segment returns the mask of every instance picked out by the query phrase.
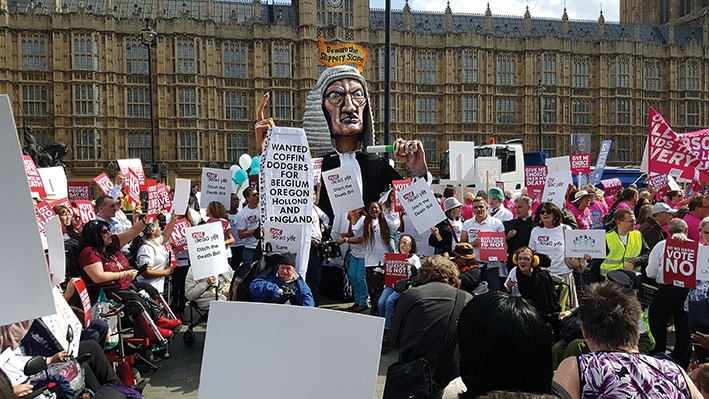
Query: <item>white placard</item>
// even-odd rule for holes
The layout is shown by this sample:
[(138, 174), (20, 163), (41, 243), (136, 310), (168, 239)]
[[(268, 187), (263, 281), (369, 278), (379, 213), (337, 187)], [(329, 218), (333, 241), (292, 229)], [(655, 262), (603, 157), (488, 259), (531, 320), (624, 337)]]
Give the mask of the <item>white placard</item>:
[(562, 156), (560, 157), (548, 158), (545, 160), (549, 173), (561, 171), (570, 171), (570, 156)]
[[(232, 392), (238, 386), (238, 397), (249, 398), (299, 398), (320, 399), (343, 398), (374, 398), (381, 348), (381, 338), (383, 331), (383, 318), (318, 308), (259, 303), (217, 301), (211, 304), (200, 377), (199, 398), (208, 399), (223, 397), (225, 392)], [(276, 369), (269, 371), (255, 365), (264, 364), (265, 358), (274, 364), (283, 364), (284, 379), (278, 377)], [(226, 342), (240, 342), (244, 345), (225, 345)], [(357, 345), (352, 345), (352, 337), (357, 337)]]
[[(68, 354), (74, 357), (78, 356), (80, 338), (82, 329), (82, 324), (64, 298), (61, 292), (58, 288), (54, 288), (52, 292), (56, 306), (56, 314), (42, 317), (42, 320), (56, 339), (59, 344), (68, 352)], [(72, 332), (72, 339), (70, 343), (67, 339), (68, 327), (71, 326)]]
[(402, 206), (410, 217), (417, 231), (424, 232), (428, 230), (446, 218), (444, 213), (427, 183), (424, 179), (420, 179), (398, 192), (397, 197)]
[(364, 207), (362, 196), (357, 180), (356, 173), (353, 166), (348, 165), (322, 172), (323, 180), (327, 189), (334, 214), (342, 214), (352, 210)]
[(699, 245), (697, 253), (697, 265), (696, 280), (709, 281), (709, 246), (703, 245)]
[(3, 260), (0, 264), (0, 303), (4, 304), (4, 309), (0, 314), (0, 326), (36, 318), (55, 313), (55, 308), (49, 276), (36, 220), (32, 198), (27, 180), (18, 136), (8, 96), (3, 94), (0, 98), (0, 173), (2, 177), (3, 186), (7, 188), (3, 200), (12, 207), (12, 211), (5, 214), (3, 238), (0, 242), (0, 251), (3, 255)]
[(67, 177), (64, 168), (60, 165), (55, 167), (39, 168), (38, 171), (41, 177), (47, 196), (48, 197), (63, 198), (68, 197)]
[(49, 254), (49, 270), (51, 278), (51, 283), (54, 287), (64, 282), (66, 267), (66, 260), (64, 243), (60, 217), (58, 216), (54, 216), (47, 221), (44, 227), (47, 240), (47, 245)]
[(549, 172), (547, 176), (547, 182), (544, 188), (543, 198), (543, 202), (551, 202), (561, 209), (565, 203), (565, 196), (568, 189), (568, 185), (572, 183), (571, 175), (569, 170), (564, 171)]
[(175, 193), (173, 203), (173, 209), (177, 215), (181, 215), (185, 214), (189, 201), (191, 186), (191, 180), (189, 179), (175, 178)]
[[(296, 263), (298, 271), (302, 276), (306, 275), (310, 251), (313, 214), (313, 201), (314, 173), (307, 138), (303, 129), (297, 128), (272, 128), (268, 134), (267, 143), (261, 156), (262, 167), (259, 177), (259, 189), (262, 194), (259, 202), (264, 235), (264, 247), (270, 244), (273, 251), (282, 252), (286, 249), (297, 254)], [(277, 251), (276, 247), (282, 247)]]
[(201, 193), (200, 208), (207, 208), (210, 203), (214, 201), (222, 203), (227, 210), (229, 210), (231, 206), (230, 202), (231, 194), (231, 187), (232, 183), (231, 178), (231, 171), (227, 169), (202, 168)]
[(224, 242), (223, 228), (221, 222), (214, 222), (186, 228), (185, 230), (191, 265), (193, 272), (195, 281), (212, 276), (216, 276), (230, 270), (226, 254), (226, 248)]
[(475, 182), (475, 174), (474, 165), (475, 161), (474, 157), (475, 153), (475, 142), (459, 141), (449, 141), (449, 163), (450, 179), (456, 181)]
[(501, 160), (495, 157), (480, 157), (475, 160), (475, 169), (476, 187), (478, 190), (483, 189), (488, 190), (489, 188), (494, 187), (497, 180), (501, 180)]
[(582, 258), (586, 255), (589, 255), (594, 258), (606, 258), (606, 249), (605, 230), (565, 230), (565, 257)]

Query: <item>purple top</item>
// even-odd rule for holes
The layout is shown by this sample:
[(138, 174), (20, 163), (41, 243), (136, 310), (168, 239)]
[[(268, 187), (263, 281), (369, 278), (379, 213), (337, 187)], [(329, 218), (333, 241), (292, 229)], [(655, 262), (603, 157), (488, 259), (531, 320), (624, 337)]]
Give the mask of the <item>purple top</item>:
[(620, 352), (594, 352), (579, 356), (578, 361), (582, 394), (581, 398), (603, 398), (607, 399), (622, 398), (659, 398), (668, 399), (691, 398), (691, 393), (684, 375), (678, 365), (668, 360), (661, 360), (645, 355), (618, 351)]

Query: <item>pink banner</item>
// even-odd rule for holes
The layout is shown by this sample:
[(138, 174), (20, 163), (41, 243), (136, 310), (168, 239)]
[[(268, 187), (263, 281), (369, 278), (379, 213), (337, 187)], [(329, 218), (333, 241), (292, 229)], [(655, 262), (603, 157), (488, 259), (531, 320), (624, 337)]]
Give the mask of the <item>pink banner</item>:
[(91, 200), (90, 187), (90, 182), (68, 182), (67, 185), (68, 193), (68, 197), (70, 201), (83, 200)]
[(570, 154), (571, 171), (573, 175), (582, 174), (590, 174), (590, 164), (591, 154)]
[(664, 174), (655, 174), (649, 177), (649, 182), (652, 186), (657, 192), (657, 195), (661, 196), (665, 196), (667, 193), (669, 184), (668, 175)]
[(384, 266), (385, 272), (385, 286), (388, 287), (393, 288), (394, 283), (399, 280), (404, 279), (408, 277), (408, 267), (406, 263), (407, 255), (405, 254), (386, 253), (385, 256)]
[(95, 208), (91, 201), (83, 200), (78, 200), (75, 202), (77, 206), (79, 210), (79, 214), (82, 223), (87, 223), (92, 220), (96, 218)]
[(696, 276), (697, 260), (698, 242), (694, 241), (681, 241), (671, 238), (666, 241), (666, 245), (662, 263), (662, 267), (663, 277), (665, 284), (673, 285), (690, 289), (696, 289)]
[(478, 238), (480, 238), (480, 261), (507, 261), (507, 246), (504, 232), (478, 232)]
[(46, 198), (46, 193), (42, 179), (32, 158), (28, 155), (23, 155), (24, 166), (25, 168), (27, 180), (30, 188), (30, 191), (38, 194), (39, 198)]
[(496, 187), (500, 189), (504, 192), (505, 190), (505, 185), (503, 181), (496, 181), (495, 184)]
[(623, 188), (622, 181), (618, 178), (612, 178), (614, 179), (601, 180), (600, 182), (601, 184), (604, 188), (605, 193), (608, 194), (612, 195)]
[(547, 166), (543, 165), (538, 166), (527, 166), (524, 168), (525, 180), (525, 185), (528, 191), (528, 195), (532, 198), (534, 198), (542, 194), (547, 181), (547, 177), (548, 171)]
[(685, 133), (675, 133), (662, 116), (655, 108), (650, 108), (648, 134), (649, 150), (648, 154), (649, 158), (648, 165), (649, 172), (692, 179), (695, 167), (701, 172), (701, 181), (709, 181), (709, 129)]
[(182, 218), (177, 220), (174, 227), (173, 232), (170, 238), (170, 242), (177, 253), (184, 251), (187, 244), (187, 240), (185, 230), (189, 227), (189, 223), (186, 218)]
[(107, 195), (114, 186), (114, 184), (112, 180), (105, 174), (107, 173), (103, 173), (93, 179), (102, 191), (104, 195)]

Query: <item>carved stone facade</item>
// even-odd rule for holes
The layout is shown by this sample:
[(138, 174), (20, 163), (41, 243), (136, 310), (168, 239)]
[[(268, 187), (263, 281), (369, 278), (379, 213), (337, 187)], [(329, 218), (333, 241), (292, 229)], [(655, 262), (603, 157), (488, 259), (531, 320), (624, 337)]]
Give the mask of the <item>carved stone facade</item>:
[[(153, 19), (158, 36), (152, 55), (153, 64), (157, 162), (170, 182), (175, 177), (199, 178), (201, 166), (230, 167), (245, 151), (254, 156), (253, 127), (256, 108), (264, 92), (272, 92), (267, 114), (281, 126), (301, 126), (305, 99), (322, 69), (317, 56), (317, 34), (324, 34), (326, 42), (360, 42), (372, 51), (363, 75), (369, 80), (378, 141), (382, 141), (384, 96), (384, 11), (368, 8), (368, 0), (299, 0), (290, 5), (269, 5), (254, 1), (208, 1), (142, 0), (139, 4), (122, 0), (71, 0), (38, 6), (27, 0), (9, 3), (0, 4), (0, 91), (11, 95), (18, 127), (24, 122), (33, 127), (40, 144), (61, 140), (71, 148), (64, 161), (73, 180), (90, 180), (117, 158), (140, 157), (150, 171), (150, 114), (146, 48), (138, 39), (146, 17)], [(708, 33), (684, 27), (606, 23), (601, 15), (598, 21), (570, 21), (565, 13), (559, 20), (525, 17), (455, 14), (449, 8), (440, 13), (410, 11), (408, 5), (392, 14), (392, 109), (391, 136), (423, 140), (434, 176), (450, 140), (524, 139), (526, 151), (538, 150), (538, 84), (541, 79), (543, 148), (553, 156), (568, 154), (571, 133), (591, 133), (594, 155), (603, 139), (614, 139), (609, 164), (620, 166), (639, 165), (647, 132), (647, 108), (654, 105), (678, 131), (698, 130), (709, 125), (707, 86)]]
[(621, 23), (630, 24), (647, 24), (662, 25), (664, 24), (694, 26), (699, 27), (708, 23), (707, 16), (707, 8), (709, 4), (708, 0), (659, 0), (655, 1), (639, 0), (620, 0), (620, 19)]

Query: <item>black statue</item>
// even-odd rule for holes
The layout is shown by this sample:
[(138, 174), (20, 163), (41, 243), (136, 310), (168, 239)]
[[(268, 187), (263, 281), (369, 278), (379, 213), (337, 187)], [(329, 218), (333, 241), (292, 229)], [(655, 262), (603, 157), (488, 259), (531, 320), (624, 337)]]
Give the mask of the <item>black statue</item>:
[(68, 153), (69, 149), (67, 145), (59, 141), (52, 142), (45, 146), (39, 145), (36, 140), (33, 129), (27, 125), (26, 121), (23, 121), (24, 140), (25, 144), (23, 149), (23, 153), (30, 156), (38, 167), (43, 167), (64, 166), (62, 162), (63, 157)]

